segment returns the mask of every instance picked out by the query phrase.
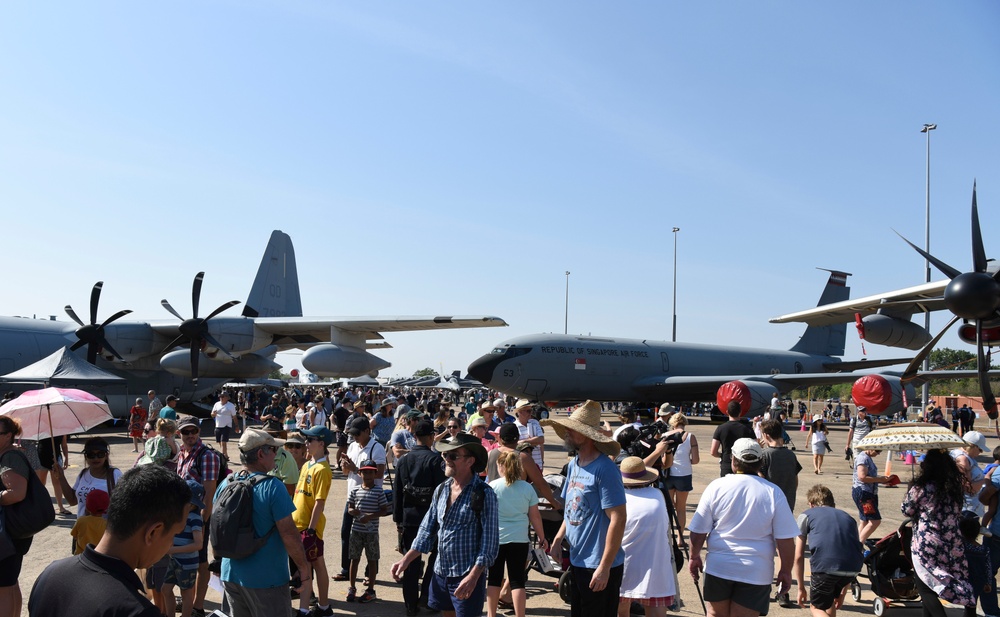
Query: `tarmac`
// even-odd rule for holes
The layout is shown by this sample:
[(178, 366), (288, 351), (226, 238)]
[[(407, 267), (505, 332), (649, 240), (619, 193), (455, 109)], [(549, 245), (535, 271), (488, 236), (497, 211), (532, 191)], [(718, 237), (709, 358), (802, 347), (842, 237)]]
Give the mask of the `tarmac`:
[[(814, 474), (811, 451), (805, 442), (807, 432), (800, 432), (798, 424), (789, 423), (787, 429), (803, 470), (799, 476), (795, 515), (807, 508), (805, 494), (812, 485), (822, 483), (831, 489), (839, 507), (856, 517), (857, 513), (851, 497), (852, 466), (845, 459), (847, 428), (845, 424), (831, 424), (829, 439), (833, 451), (825, 457), (821, 475)], [(389, 568), (398, 558), (395, 524), (387, 517), (380, 520), (381, 553), (376, 591), (379, 600), (368, 604), (346, 603), (347, 582), (330, 581), (330, 594), (336, 614), (364, 616), (405, 615), (400, 586), (392, 581)], [(22, 615), (26, 616), (28, 599), (34, 580), (48, 564), (69, 555), (70, 539), (69, 532), (75, 521), (71, 516), (57, 516), (56, 521), (36, 537), (24, 561), (20, 581), (24, 602)], [(706, 485), (719, 476), (719, 461), (709, 455), (712, 434), (717, 424), (704, 417), (691, 417), (688, 428), (698, 440), (702, 463), (694, 466), (694, 489), (688, 499), (688, 521), (693, 513)], [(70, 478), (75, 479), (82, 465), (82, 444), (91, 435), (100, 434), (111, 442), (111, 462), (124, 471), (130, 468), (138, 455), (132, 452), (132, 441), (124, 433), (125, 425), (119, 421), (117, 427), (106, 427), (70, 438)], [(568, 616), (571, 610), (554, 591), (555, 579), (531, 570), (527, 586), (527, 615)], [(328, 570), (333, 574), (339, 570), (339, 528), (346, 494), (345, 477), (335, 473), (331, 495), (326, 504), (327, 529), (325, 538)], [(904, 482), (895, 488), (880, 487), (879, 494), (883, 522), (874, 537), (886, 536), (902, 523), (901, 505), (912, 470), (901, 461), (893, 460), (891, 471), (899, 475)], [(705, 615), (686, 563), (678, 576), (682, 607), (668, 614), (689, 616)], [(545, 473), (557, 473), (566, 460), (564, 447), (552, 429), (546, 428)], [(849, 593), (839, 615), (873, 614), (874, 596), (864, 575), (859, 580), (862, 590), (861, 601), (855, 601)], [(908, 606), (889, 605), (892, 616), (917, 617), (921, 613), (918, 601)], [(781, 617), (807, 614), (807, 608), (782, 608), (772, 601), (769, 614)], [(210, 588), (204, 605), (207, 611), (220, 608), (221, 595)], [(887, 455), (883, 453), (878, 458), (880, 474), (885, 472)], [(948, 614), (956, 617), (961, 614), (961, 608), (948, 608)], [(617, 418), (607, 413), (604, 418), (617, 427)], [(989, 430), (990, 451), (998, 442)], [(238, 460), (231, 463), (232, 470), (239, 469)], [(793, 586), (791, 594), (794, 600), (797, 589)], [(234, 452), (236, 444), (230, 443), (230, 452)], [(552, 417), (566, 413), (559, 410)], [(423, 609), (421, 615), (433, 614)], [(984, 456), (979, 462), (988, 462)]]

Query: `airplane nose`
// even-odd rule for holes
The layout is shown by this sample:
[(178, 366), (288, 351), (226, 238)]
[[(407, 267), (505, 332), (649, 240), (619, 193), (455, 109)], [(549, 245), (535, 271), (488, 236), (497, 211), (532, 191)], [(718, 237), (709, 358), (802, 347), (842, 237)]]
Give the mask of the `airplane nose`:
[(488, 385), (493, 379), (495, 369), (504, 358), (502, 355), (487, 354), (472, 362), (468, 368), (468, 375), (480, 382)]

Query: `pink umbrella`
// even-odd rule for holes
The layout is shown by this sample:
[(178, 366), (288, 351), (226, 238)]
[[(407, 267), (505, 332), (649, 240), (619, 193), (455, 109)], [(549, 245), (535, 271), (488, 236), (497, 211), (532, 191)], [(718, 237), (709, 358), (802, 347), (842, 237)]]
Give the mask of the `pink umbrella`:
[(50, 387), (26, 392), (0, 407), (0, 414), (18, 419), (21, 425), (23, 438), (36, 440), (82, 432), (86, 431), (108, 420), (114, 419), (106, 403), (97, 397), (82, 390)]

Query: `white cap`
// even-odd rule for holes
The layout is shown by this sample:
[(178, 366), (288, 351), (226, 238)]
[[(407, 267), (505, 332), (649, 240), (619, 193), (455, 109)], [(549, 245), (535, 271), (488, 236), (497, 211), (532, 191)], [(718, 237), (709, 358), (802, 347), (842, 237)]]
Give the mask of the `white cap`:
[(756, 440), (748, 438), (741, 438), (734, 443), (731, 453), (732, 457), (746, 463), (755, 463), (761, 461), (764, 453), (762, 448)]

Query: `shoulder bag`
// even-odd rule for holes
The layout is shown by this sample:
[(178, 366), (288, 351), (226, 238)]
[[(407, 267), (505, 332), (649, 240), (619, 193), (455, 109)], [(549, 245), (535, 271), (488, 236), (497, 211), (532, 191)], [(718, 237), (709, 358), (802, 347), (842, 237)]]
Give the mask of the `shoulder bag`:
[(31, 537), (48, 527), (55, 520), (55, 512), (50, 495), (35, 473), (31, 471), (31, 467), (26, 456), (17, 450), (9, 450), (4, 456), (16, 456), (21, 457), (29, 471), (25, 496), (20, 502), (4, 506), (3, 510), (7, 532), (13, 539), (22, 539)]

